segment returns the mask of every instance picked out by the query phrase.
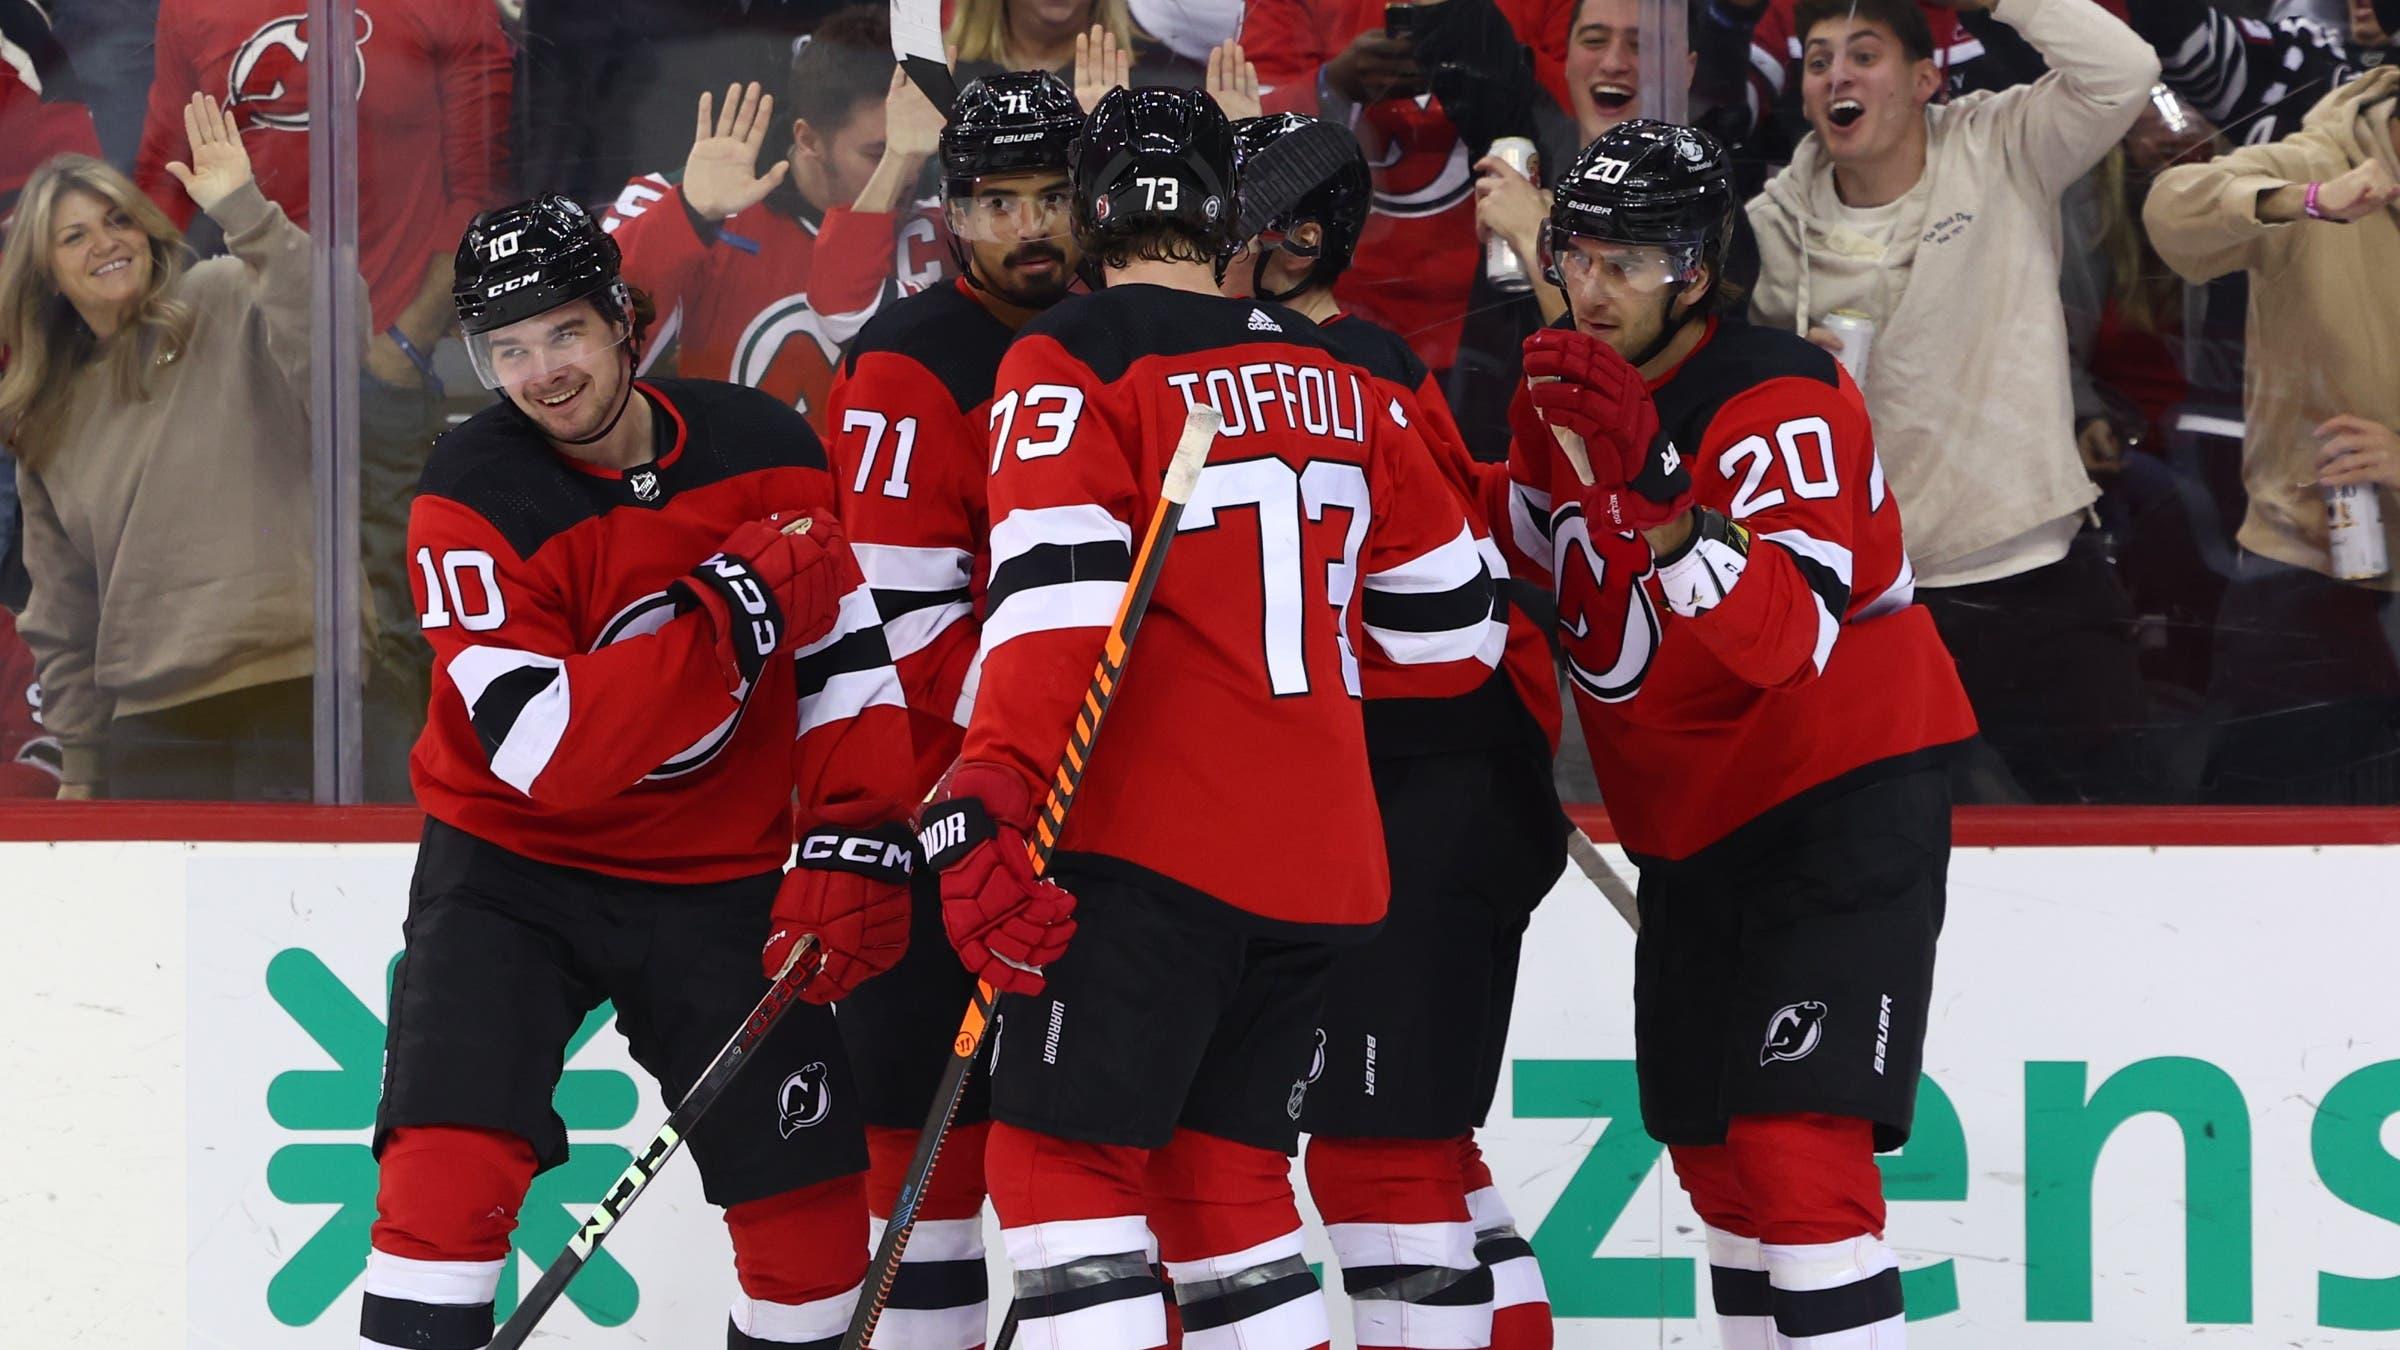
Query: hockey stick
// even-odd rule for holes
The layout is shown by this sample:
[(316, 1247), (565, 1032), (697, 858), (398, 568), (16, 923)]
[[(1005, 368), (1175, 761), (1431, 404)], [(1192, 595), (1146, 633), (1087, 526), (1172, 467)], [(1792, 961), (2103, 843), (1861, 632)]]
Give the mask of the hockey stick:
[(1601, 892), (1624, 921), (1638, 934), (1641, 926), (1635, 894), (1599, 852), (1590, 837), (1580, 829), (1571, 828), (1568, 834), (1568, 853), (1585, 875)]
[(681, 1147), (685, 1139), (819, 971), (821, 962), (800, 970), (801, 960), (818, 946), (815, 934), (802, 936), (752, 1012), (682, 1098), (652, 1140), (614, 1184), (494, 1338), (487, 1350), (518, 1350), (614, 1226)]
[[(1105, 640), (1063, 756), (1053, 776), (1027, 848), (1035, 875), (1046, 874), (1101, 726), (1121, 684), (1132, 643), (1163, 568), (1169, 545), (1222, 421), (1215, 409), (1201, 404), (1190, 409), (1164, 477), (1160, 495), (1132, 566), (1131, 579)], [(952, 1051), (870, 1269), (860, 1303), (841, 1342), (841, 1350), (864, 1350), (887, 1306), (919, 1204), (957, 1110), (992, 1013), (997, 991), (980, 979), (953, 1041)]]

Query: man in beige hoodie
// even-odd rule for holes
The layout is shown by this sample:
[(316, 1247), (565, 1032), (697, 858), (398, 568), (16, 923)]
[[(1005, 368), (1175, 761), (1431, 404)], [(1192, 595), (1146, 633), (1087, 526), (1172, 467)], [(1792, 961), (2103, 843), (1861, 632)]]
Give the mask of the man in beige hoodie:
[(2143, 214), (2160, 257), (2195, 284), (2241, 268), (2249, 273), (2243, 476), (2248, 499), (2235, 575), (2223, 601), (2212, 669), (2211, 704), (2223, 715), (2209, 770), (2208, 794), (2225, 801), (2391, 801), (2400, 786), (2400, 582), (2392, 573), (2341, 581), (2330, 557), (2324, 487), (2366, 484), (2379, 502), (2385, 556), (2400, 557), (2400, 272), (2400, 68), (2384, 67), (2326, 95), (2288, 138), (2161, 173)]
[[(1931, 104), (1941, 83), (1922, 10), (1911, 0), (1804, 0), (1794, 18), (1803, 45), (1802, 106), (1814, 129), (1748, 210), (1762, 260), (1751, 308), (1756, 321), (1810, 333), (1838, 310), (1860, 313), (1876, 328), (1871, 353), (1847, 352), (1866, 395), (1880, 453), (1907, 518), (1907, 544), (1920, 592), (1954, 654), (1988, 740), (2022, 794), (2037, 800), (2138, 799), (2152, 784), (2129, 734), (2146, 716), (2124, 594), (2093, 535), (2077, 544), (2096, 493), (2076, 451), (2065, 325), (2057, 290), (2061, 243), (2059, 199), (2132, 125), (2161, 69), (2155, 52), (2092, 0), (2000, 0), (1993, 12), (2045, 56), (2052, 70), (2033, 84)], [(2016, 795), (1978, 774), (1959, 786), (1973, 797)]]

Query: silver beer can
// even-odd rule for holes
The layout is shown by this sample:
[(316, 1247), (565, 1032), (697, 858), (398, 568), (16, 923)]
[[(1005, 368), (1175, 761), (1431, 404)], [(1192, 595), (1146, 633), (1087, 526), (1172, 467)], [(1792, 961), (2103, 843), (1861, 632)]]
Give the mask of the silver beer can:
[(1843, 309), (1831, 312), (1820, 321), (1820, 325), (1841, 341), (1842, 349), (1836, 357), (1849, 371), (1854, 382), (1863, 387), (1867, 376), (1876, 327), (1874, 320), (1858, 310)]
[[(1532, 290), (1532, 279), (1526, 262), (1506, 239), (1496, 233), (1486, 236), (1484, 268), (1487, 279), (1493, 289), (1505, 294), (1518, 294)], [(1537, 185), (1538, 152), (1531, 139), (1511, 136), (1494, 139), (1488, 153)]]
[(2322, 489), (2326, 505), (2332, 573), (2341, 580), (2360, 581), (2381, 577), (2390, 570), (2377, 489), (2372, 484), (2350, 484)]

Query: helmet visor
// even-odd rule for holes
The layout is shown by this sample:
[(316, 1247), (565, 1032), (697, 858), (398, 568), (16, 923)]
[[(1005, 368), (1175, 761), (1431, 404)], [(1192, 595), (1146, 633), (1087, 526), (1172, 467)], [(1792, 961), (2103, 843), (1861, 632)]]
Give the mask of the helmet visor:
[(1571, 291), (1604, 282), (1611, 287), (1654, 292), (1692, 279), (1697, 273), (1701, 249), (1696, 245), (1629, 244), (1598, 240), (1553, 230), (1543, 232), (1542, 261), (1547, 276)]
[(1062, 177), (1052, 185), (1025, 187), (979, 182), (971, 195), (949, 197), (945, 202), (948, 225), (955, 236), (971, 243), (1012, 243), (1063, 238), (1070, 234), (1072, 193)]
[(489, 390), (520, 386), (572, 365), (585, 364), (605, 356), (629, 338), (629, 323), (607, 319), (598, 304), (576, 301), (488, 332), (467, 335), (465, 341), (470, 361), (482, 385)]

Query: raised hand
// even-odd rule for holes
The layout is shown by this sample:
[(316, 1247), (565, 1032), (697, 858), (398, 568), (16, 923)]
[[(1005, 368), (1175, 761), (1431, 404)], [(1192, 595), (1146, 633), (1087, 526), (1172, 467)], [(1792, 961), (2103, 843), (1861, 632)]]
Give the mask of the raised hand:
[(907, 164), (912, 171), (938, 152), (941, 133), (945, 124), (944, 116), (902, 66), (896, 66), (886, 100), (885, 160), (897, 159)]
[(1263, 110), (1258, 91), (1258, 80), (1255, 68), (1248, 60), (1239, 41), (1230, 39), (1211, 49), (1208, 58), (1205, 88), (1229, 120), (1237, 121), (1262, 115)]
[(1119, 46), (1114, 34), (1102, 25), (1095, 23), (1089, 32), (1076, 35), (1072, 86), (1078, 104), (1088, 113), (1109, 90), (1127, 85), (1130, 78), (1130, 52)]
[(719, 221), (762, 200), (788, 173), (788, 163), (780, 160), (763, 176), (755, 172), (758, 154), (773, 120), (774, 98), (753, 84), (727, 87), (723, 107), (712, 114), (712, 95), (704, 92), (699, 98), (694, 142), (684, 167), (681, 186), (686, 204), (704, 220)]
[(2370, 159), (2326, 183), (2319, 189), (2318, 210), (2327, 219), (2343, 223), (2352, 223), (2372, 215), (2400, 199), (2400, 184), (2396, 184), (2393, 173), (2380, 160)]
[(184, 107), (184, 119), (190, 150), (189, 162), (175, 161), (164, 166), (202, 211), (209, 212), (235, 190), (254, 181), (251, 163), (234, 115), (210, 95), (195, 92)]

